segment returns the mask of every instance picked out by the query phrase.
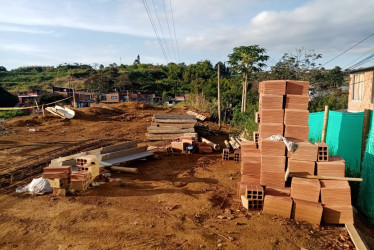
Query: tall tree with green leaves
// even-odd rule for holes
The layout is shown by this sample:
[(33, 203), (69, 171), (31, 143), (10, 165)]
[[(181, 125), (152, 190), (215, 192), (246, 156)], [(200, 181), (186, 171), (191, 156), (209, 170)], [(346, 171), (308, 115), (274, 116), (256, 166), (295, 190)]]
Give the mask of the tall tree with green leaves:
[(257, 45), (253, 45), (249, 46), (242, 46), (233, 48), (233, 53), (229, 55), (229, 62), (234, 73), (242, 74), (244, 79), (242, 93), (242, 97), (241, 112), (245, 112), (246, 108), (247, 93), (248, 83), (254, 73), (261, 71), (266, 66), (265, 62), (270, 58), (265, 54), (267, 49), (262, 48)]

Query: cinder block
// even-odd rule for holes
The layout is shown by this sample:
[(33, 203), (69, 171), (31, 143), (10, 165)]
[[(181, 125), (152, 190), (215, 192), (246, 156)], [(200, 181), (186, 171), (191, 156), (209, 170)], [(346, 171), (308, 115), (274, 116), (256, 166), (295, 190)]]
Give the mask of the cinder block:
[(309, 222), (309, 223), (318, 225), (320, 224), (323, 211), (323, 208), (321, 204), (317, 202), (305, 201), (306, 200), (293, 199), (294, 203), (293, 204), (293, 218), (297, 221), (304, 221)]
[(269, 81), (264, 81), (259, 83), (259, 92), (262, 94), (283, 95), (281, 96), (285, 95), (286, 91), (286, 81), (282, 80), (271, 80)]
[(284, 111), (283, 109), (263, 109), (262, 107), (260, 115), (261, 119), (261, 123), (283, 123)]
[(311, 161), (315, 162), (317, 160), (318, 146), (307, 141), (297, 141), (296, 144), (297, 144), (297, 148), (294, 152), (288, 151), (287, 150), (287, 155), (290, 159), (297, 160), (307, 161)]
[(309, 126), (288, 125), (287, 125), (285, 127), (284, 137), (288, 138), (287, 139), (292, 141), (297, 140), (307, 141), (309, 137)]
[(315, 173), (315, 162), (313, 161), (304, 161), (296, 160), (289, 158), (288, 161), (288, 168), (290, 173), (303, 174), (310, 175), (314, 175)]
[(350, 187), (348, 181), (340, 180), (322, 180), (320, 181), (321, 187), (321, 203), (323, 204), (334, 205), (338, 205), (342, 206), (351, 205), (351, 192)]
[(285, 105), (285, 109), (293, 109), (306, 110), (308, 109), (309, 97), (304, 95), (287, 95), (286, 98)]
[(258, 185), (247, 185), (246, 188), (246, 194), (245, 194), (247, 199), (252, 200), (264, 200), (264, 196), (265, 196), (264, 192), (264, 188), (262, 186)]
[(324, 176), (326, 176), (345, 177), (345, 161), (339, 156), (330, 156), (328, 161), (323, 161), (325, 162), (319, 161), (317, 163), (317, 175)]
[(82, 166), (87, 164), (94, 165), (98, 165), (98, 160), (96, 155), (86, 155), (84, 156), (83, 156), (76, 158), (76, 165), (78, 166)]
[(294, 177), (292, 178), (291, 187), (291, 197), (295, 199), (298, 199), (308, 201), (317, 202), (319, 201), (320, 193), (320, 184), (319, 180), (315, 179), (298, 178)]
[(258, 145), (259, 139), (259, 132), (257, 131), (253, 131), (253, 141), (257, 143)]
[(318, 157), (317, 161), (327, 161), (329, 160), (328, 149), (328, 145), (326, 143), (322, 142), (318, 142), (314, 143), (318, 146)]
[(323, 222), (326, 224), (354, 224), (353, 209), (351, 205), (323, 205)]
[(291, 217), (292, 207), (292, 203), (293, 203), (291, 198), (286, 196), (277, 196), (267, 195), (265, 196), (263, 212), (265, 214), (269, 214), (281, 216), (286, 218), (290, 218)]
[(259, 98), (259, 103), (260, 109), (283, 109), (284, 104), (284, 97), (280, 95), (263, 95), (261, 94)]
[(309, 115), (309, 111), (308, 110), (286, 109), (285, 112), (284, 119), (284, 123), (287, 127), (289, 125), (304, 126), (308, 126)]
[(261, 210), (263, 207), (263, 200), (255, 200), (247, 199), (245, 195), (242, 195), (241, 197), (242, 205), (248, 210)]
[(184, 143), (182, 142), (176, 142), (172, 141), (171, 143), (171, 147), (175, 150), (178, 150), (182, 152), (184, 151)]
[(283, 156), (285, 155), (286, 151), (286, 147), (283, 141), (275, 141), (269, 140), (266, 138), (262, 138), (259, 143), (260, 149), (261, 154), (264, 155)]
[(284, 127), (283, 123), (261, 123), (259, 126), (259, 132), (260, 138), (267, 138), (273, 135), (281, 135), (283, 136)]
[(309, 82), (305, 81), (295, 81), (287, 80), (286, 85), (286, 94), (289, 95), (303, 95), (307, 96), (309, 91)]
[(60, 178), (56, 178), (54, 179), (48, 179), (48, 183), (49, 182), (51, 187), (54, 188), (59, 188), (63, 189), (68, 188), (70, 183), (69, 181), (70, 180), (66, 178), (58, 179)]

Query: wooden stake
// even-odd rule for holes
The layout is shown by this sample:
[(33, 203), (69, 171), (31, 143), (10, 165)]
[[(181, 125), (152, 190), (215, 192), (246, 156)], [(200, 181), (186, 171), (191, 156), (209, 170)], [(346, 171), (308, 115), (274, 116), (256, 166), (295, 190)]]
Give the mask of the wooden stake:
[(37, 108), (39, 111), (39, 106), (36, 99), (33, 101), (35, 101)]
[(357, 231), (354, 225), (352, 224), (345, 224), (345, 226), (356, 248), (356, 249), (360, 250), (364, 250), (369, 249), (367, 245), (363, 240)]
[(369, 131), (370, 122), (371, 114), (371, 110), (369, 109), (365, 109), (364, 114), (363, 125), (362, 134), (362, 138), (361, 155), (361, 159), (363, 159), (365, 152), (366, 148), (366, 144)]
[(75, 94), (75, 90), (73, 87), (73, 107), (76, 108), (76, 99)]
[(45, 115), (44, 104), (42, 104), (42, 111), (44, 117)]
[(328, 123), (329, 110), (329, 106), (327, 104), (325, 107), (324, 119), (322, 133), (321, 141), (324, 142), (326, 142), (326, 135)]
[(221, 107), (220, 92), (220, 64), (218, 64), (218, 115), (219, 131), (221, 128)]
[(355, 181), (362, 182), (363, 180), (363, 178), (345, 177), (328, 176), (324, 176), (306, 175), (298, 174), (294, 173), (290, 173), (289, 176), (290, 177), (295, 177), (311, 179), (329, 180), (338, 180)]

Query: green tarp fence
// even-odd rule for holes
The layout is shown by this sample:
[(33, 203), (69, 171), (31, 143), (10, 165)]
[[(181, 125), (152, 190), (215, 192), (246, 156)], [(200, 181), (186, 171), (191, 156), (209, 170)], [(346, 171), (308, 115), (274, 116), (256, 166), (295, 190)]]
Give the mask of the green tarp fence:
[(363, 214), (364, 213), (366, 215), (370, 223), (374, 225), (374, 111), (371, 114), (371, 121), (369, 134), (367, 139), (366, 148), (362, 165), (362, 172), (361, 176), (365, 180), (361, 183), (359, 196), (357, 204)]
[[(326, 137), (326, 143), (329, 147), (329, 155), (341, 155), (346, 163), (346, 176), (354, 177), (358, 177), (362, 176), (364, 180), (361, 184), (357, 183), (350, 183), (352, 188), (352, 198), (354, 202), (357, 200), (357, 204), (360, 209), (368, 218), (371, 223), (374, 224), (374, 118), (372, 113), (372, 117), (366, 149), (363, 162), (361, 163), (362, 130), (364, 114), (363, 112), (355, 113), (349, 113), (329, 111), (328, 123)], [(309, 117), (309, 124), (310, 128), (309, 137), (309, 141), (314, 142), (321, 141), (324, 116), (324, 112), (318, 112), (316, 113), (311, 113)]]

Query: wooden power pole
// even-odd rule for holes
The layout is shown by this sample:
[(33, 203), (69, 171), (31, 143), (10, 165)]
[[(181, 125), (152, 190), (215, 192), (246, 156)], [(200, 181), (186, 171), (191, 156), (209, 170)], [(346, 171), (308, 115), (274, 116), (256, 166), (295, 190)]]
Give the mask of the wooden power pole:
[(327, 125), (328, 125), (329, 110), (329, 106), (327, 105), (325, 105), (324, 121), (323, 122), (322, 135), (321, 140), (322, 142), (326, 142)]
[(218, 64), (218, 115), (219, 131), (221, 128), (221, 107), (220, 92), (220, 64)]
[(76, 108), (76, 99), (75, 94), (75, 90), (73, 87), (73, 107)]

